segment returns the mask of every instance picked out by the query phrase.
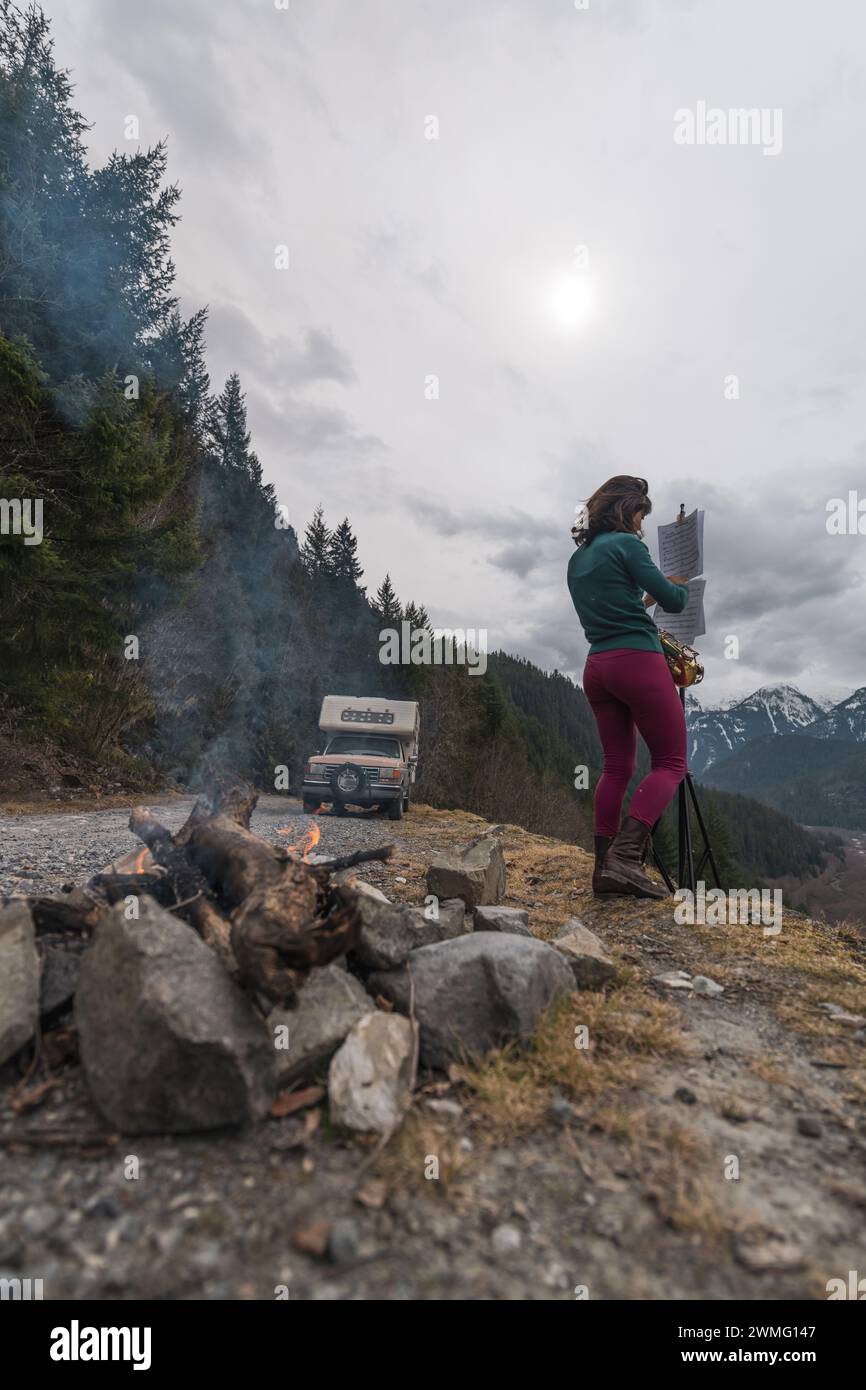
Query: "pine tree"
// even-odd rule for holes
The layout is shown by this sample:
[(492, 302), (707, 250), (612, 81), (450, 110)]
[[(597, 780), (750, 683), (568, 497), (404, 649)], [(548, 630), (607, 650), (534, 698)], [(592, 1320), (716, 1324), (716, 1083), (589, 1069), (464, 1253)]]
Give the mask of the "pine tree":
[(377, 591), (375, 600), (371, 605), (375, 614), (380, 621), (383, 628), (398, 629), (402, 618), (402, 609), (390, 579), (390, 575), (386, 573), (384, 580)]
[(241, 389), (239, 374), (235, 372), (230, 375), (223, 391), (214, 402), (209, 414), (208, 427), (212, 448), (218, 460), (226, 470), (246, 475), (257, 484), (261, 483), (262, 470), (257, 457), (250, 447), (251, 436), (247, 426), (245, 396)]
[(157, 387), (171, 391), (192, 427), (197, 430), (206, 424), (211, 403), (209, 399), (210, 380), (205, 361), (205, 332), (207, 320), (207, 309), (199, 310), (185, 323), (176, 308), (171, 314), (164, 334), (150, 349)]
[(308, 575), (312, 577), (321, 577), (331, 574), (331, 545), (332, 535), (324, 520), (323, 509), (321, 505), (316, 508), (313, 518), (306, 529), (304, 541), (301, 547), (301, 561)]
[(363, 574), (363, 570), (357, 558), (357, 540), (352, 531), (348, 519), (345, 518), (331, 535), (328, 550), (329, 572), (338, 580), (358, 588), (364, 592), (357, 582)]
[(423, 605), (417, 605), (411, 600), (406, 606), (402, 615), (403, 620), (409, 623), (412, 630), (421, 629), (431, 629), (430, 621), (426, 610)]

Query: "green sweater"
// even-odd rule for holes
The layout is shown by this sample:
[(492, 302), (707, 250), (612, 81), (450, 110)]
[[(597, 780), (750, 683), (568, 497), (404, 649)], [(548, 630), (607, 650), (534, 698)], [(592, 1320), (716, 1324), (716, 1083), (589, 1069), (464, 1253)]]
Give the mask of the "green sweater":
[(688, 586), (670, 583), (653, 562), (646, 546), (634, 533), (606, 532), (596, 536), (589, 545), (580, 546), (571, 557), (568, 567), (568, 587), (583, 630), (590, 644), (590, 654), (620, 648), (662, 652), (656, 625), (642, 602), (645, 591), (653, 596), (665, 612), (679, 613), (687, 606)]

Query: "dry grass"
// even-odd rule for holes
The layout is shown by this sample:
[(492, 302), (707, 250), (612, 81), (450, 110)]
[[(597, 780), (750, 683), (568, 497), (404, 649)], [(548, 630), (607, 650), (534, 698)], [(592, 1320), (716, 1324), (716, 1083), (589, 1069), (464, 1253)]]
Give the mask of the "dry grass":
[[(529, 1044), (510, 1044), (480, 1061), (463, 1065), (455, 1072), (473, 1096), (473, 1113), (478, 1113), (490, 1142), (510, 1138), (542, 1123), (553, 1092), (559, 1092), (597, 1123), (600, 1112), (592, 1113), (592, 1103), (605, 1096), (608, 1129), (613, 1128), (613, 1097), (634, 1085), (642, 1064), (653, 1058), (677, 1053), (681, 1046), (681, 1036), (673, 1006), (643, 992), (634, 978), (627, 978), (620, 987), (606, 993), (582, 993), (559, 1002), (544, 1014)], [(627, 1130), (622, 1113), (616, 1117), (616, 1128)]]
[(448, 1123), (435, 1120), (417, 1106), (410, 1111), (402, 1125), (379, 1154), (374, 1165), (375, 1174), (384, 1180), (388, 1187), (422, 1191), (435, 1198), (452, 1195), (471, 1157), (459, 1148), (459, 1139), (450, 1130)]

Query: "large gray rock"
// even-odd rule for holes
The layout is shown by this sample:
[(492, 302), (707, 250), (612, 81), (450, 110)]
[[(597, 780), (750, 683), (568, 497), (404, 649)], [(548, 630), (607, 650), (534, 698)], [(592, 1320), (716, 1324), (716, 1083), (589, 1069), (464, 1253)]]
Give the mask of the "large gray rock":
[(526, 1037), (532, 1032), (543, 1009), (557, 997), (574, 989), (573, 975), (563, 956), (548, 944), (533, 938), (482, 932), (427, 946), (413, 953), (407, 965), (396, 971), (375, 973), (368, 983), (372, 991), (384, 995), (400, 1012), (409, 1013), (411, 987), (414, 983), (414, 1012), (420, 1027), (420, 1060), (427, 1067), (445, 1069), (449, 1062), (468, 1054), (480, 1054), (509, 1039)]
[(424, 909), (381, 902), (372, 897), (362, 896), (358, 901), (362, 922), (359, 945), (352, 952), (352, 959), (363, 972), (392, 969), (403, 964), (411, 952), (425, 945), (455, 937), (464, 931), (465, 911), (463, 901), (456, 899), (439, 902), (436, 917), (425, 916)]
[(531, 937), (528, 911), (519, 908), (494, 905), (487, 905), (477, 907), (474, 917), (474, 930), (479, 931), (489, 931)]
[[(290, 1010), (274, 1009), (268, 1019), (268, 1026), (274, 1039), (277, 1071), (280, 1084), (293, 1083), (312, 1079), (343, 1041), (351, 1029), (364, 1015), (375, 1011), (374, 1003), (358, 980), (335, 964), (312, 971), (304, 987), (299, 991), (297, 1008)], [(288, 1048), (281, 1046), (284, 1035), (280, 1029), (287, 1030)]]
[(335, 1124), (361, 1132), (389, 1135), (398, 1127), (409, 1105), (417, 1068), (417, 1027), (399, 1014), (375, 1011), (361, 1019), (354, 1027), (331, 1061), (328, 1084), (330, 1114)]
[(39, 1014), (39, 990), (40, 968), (32, 919), (27, 905), (22, 902), (12, 902), (0, 909), (0, 1066), (21, 1049), (34, 1035)]
[(442, 899), (460, 897), (471, 910), (482, 904), (498, 903), (504, 897), (506, 880), (504, 858), (500, 838), (487, 834), (462, 849), (449, 850), (436, 855), (428, 869), (426, 879), (428, 892)]
[(127, 920), (121, 903), (102, 921), (83, 960), (75, 1008), (83, 1067), (95, 1103), (111, 1124), (123, 1133), (186, 1132), (239, 1124), (263, 1114), (271, 1102), (275, 1080), (274, 1048), (263, 1021), (225, 971), (214, 952), (190, 928), (144, 896), (138, 920)]
[(601, 940), (576, 918), (571, 918), (554, 943), (555, 949), (559, 951), (568, 962), (573, 972), (575, 982), (578, 988), (590, 990), (599, 989), (617, 979), (617, 969), (607, 953)]

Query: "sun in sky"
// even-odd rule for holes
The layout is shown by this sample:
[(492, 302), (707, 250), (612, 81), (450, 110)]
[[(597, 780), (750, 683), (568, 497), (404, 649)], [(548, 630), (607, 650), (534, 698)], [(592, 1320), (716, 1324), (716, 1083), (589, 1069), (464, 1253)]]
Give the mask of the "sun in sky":
[(560, 277), (552, 286), (549, 298), (549, 307), (552, 318), (564, 329), (573, 330), (583, 327), (593, 316), (596, 306), (596, 297), (594, 284), (587, 274), (575, 271)]

